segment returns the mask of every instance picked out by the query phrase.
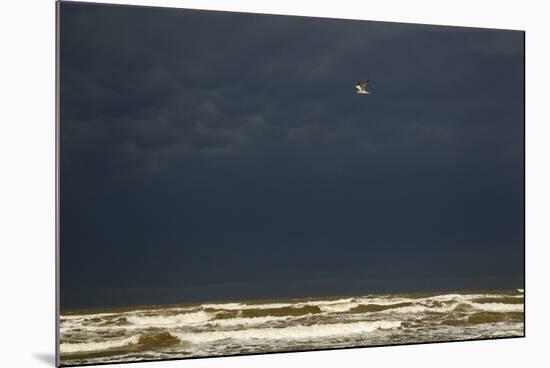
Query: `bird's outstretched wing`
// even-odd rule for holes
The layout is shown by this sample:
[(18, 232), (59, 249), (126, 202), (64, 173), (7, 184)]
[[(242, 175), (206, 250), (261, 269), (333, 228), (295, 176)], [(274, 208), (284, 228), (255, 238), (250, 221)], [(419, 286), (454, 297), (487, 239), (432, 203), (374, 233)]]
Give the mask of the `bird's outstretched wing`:
[(369, 81), (370, 80), (368, 80), (361, 82), (357, 82), (356, 87), (358, 95), (359, 94), (369, 94), (371, 93), (367, 91), (367, 85)]

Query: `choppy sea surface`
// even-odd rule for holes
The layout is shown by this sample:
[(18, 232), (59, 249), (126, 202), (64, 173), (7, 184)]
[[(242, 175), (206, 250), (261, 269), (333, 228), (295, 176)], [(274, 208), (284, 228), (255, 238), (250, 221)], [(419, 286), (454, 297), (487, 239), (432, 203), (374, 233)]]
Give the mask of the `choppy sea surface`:
[(315, 298), (156, 306), (66, 312), (60, 316), (60, 360), (62, 365), (69, 365), (150, 360), (288, 351), (398, 344), (520, 336), (524, 336), (524, 298), (522, 288), (507, 291), (439, 293), (400, 295), (368, 295), (351, 297)]

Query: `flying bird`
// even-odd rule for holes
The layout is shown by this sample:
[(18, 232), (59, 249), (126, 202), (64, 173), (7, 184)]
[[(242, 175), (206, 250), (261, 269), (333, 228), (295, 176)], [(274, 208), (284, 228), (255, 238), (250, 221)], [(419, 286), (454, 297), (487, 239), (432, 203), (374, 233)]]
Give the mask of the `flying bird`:
[(367, 80), (363, 82), (357, 82), (356, 86), (355, 86), (357, 90), (356, 93), (359, 94), (369, 94), (371, 93), (367, 91), (367, 83), (370, 81), (368, 80)]

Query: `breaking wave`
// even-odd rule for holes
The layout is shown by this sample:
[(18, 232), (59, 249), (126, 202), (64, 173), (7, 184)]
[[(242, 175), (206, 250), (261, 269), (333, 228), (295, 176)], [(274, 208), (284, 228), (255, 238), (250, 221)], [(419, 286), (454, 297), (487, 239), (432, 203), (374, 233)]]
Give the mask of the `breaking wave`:
[(104, 350), (126, 346), (126, 345), (137, 344), (141, 335), (137, 335), (126, 338), (112, 340), (81, 343), (64, 343), (60, 344), (60, 352), (62, 353), (84, 352)]
[(267, 340), (290, 339), (288, 340), (319, 338), (342, 335), (353, 335), (371, 332), (377, 330), (397, 328), (401, 326), (401, 321), (374, 321), (370, 322), (341, 323), (305, 326), (301, 325), (278, 328), (254, 328), (245, 330), (217, 331), (194, 333), (181, 333), (175, 334), (179, 339), (193, 343), (204, 343), (228, 339), (235, 339), (239, 340), (246, 339), (258, 339)]
[(515, 304), (493, 303), (470, 303), (472, 307), (481, 310), (491, 312), (504, 312), (502, 313), (511, 312), (523, 312), (524, 308), (524, 304)]
[(134, 309), (126, 308), (117, 312), (96, 310), (78, 314), (74, 312), (61, 316), (59, 329), (61, 336), (60, 350), (63, 364), (99, 363), (112, 361), (139, 360), (180, 356), (228, 355), (242, 353), (324, 348), (422, 342), (426, 342), (444, 339), (448, 341), (490, 337), (519, 336), (523, 335), (524, 307), (523, 293), (516, 289), (497, 292), (400, 295), (369, 295), (344, 298), (256, 301), (144, 307)]
[(130, 316), (126, 318), (128, 322), (135, 325), (152, 327), (159, 326), (172, 326), (193, 324), (204, 323), (215, 317), (215, 314), (202, 311), (189, 313), (172, 315), (166, 316), (167, 315), (149, 316)]

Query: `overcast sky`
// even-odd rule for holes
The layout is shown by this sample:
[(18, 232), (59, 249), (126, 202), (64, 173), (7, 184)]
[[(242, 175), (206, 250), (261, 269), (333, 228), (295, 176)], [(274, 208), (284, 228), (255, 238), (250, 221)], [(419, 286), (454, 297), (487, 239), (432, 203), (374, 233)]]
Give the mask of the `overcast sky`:
[[(63, 292), (83, 291), (175, 288), (205, 291), (204, 298), (230, 298), (220, 285), (246, 285), (237, 297), (255, 297), (252, 288), (262, 288), (269, 297), (269, 285), (287, 285), (287, 295), (304, 294), (303, 288), (292, 289), (297, 282), (331, 282), (331, 293), (351, 288), (349, 280), (395, 280), (415, 281), (420, 290), (434, 280), (469, 280), (469, 287), (486, 287), (486, 279), (501, 280), (497, 287), (516, 287), (523, 282), (524, 218), (524, 32), (285, 16), (70, 3), (63, 2), (60, 10), (61, 172), (61, 283)], [(368, 78), (371, 95), (355, 95), (354, 83)], [(184, 298), (201, 298), (201, 292), (187, 293)]]

